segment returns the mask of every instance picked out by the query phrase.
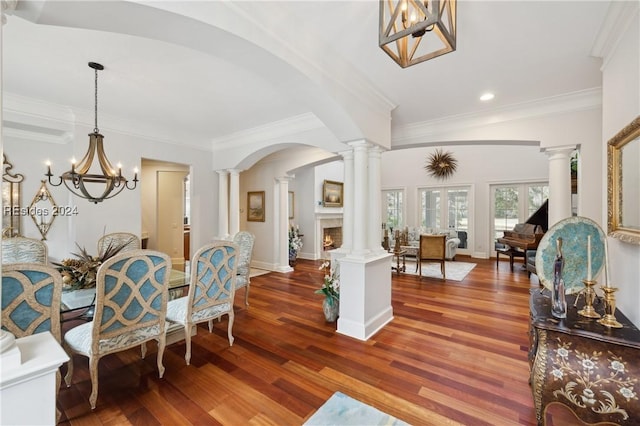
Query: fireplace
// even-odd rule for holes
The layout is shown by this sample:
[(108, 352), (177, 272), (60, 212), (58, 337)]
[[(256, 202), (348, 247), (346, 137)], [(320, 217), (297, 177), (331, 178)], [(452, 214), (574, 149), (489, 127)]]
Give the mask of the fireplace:
[(326, 251), (340, 248), (343, 243), (343, 239), (342, 226), (343, 222), (341, 214), (317, 214), (316, 216), (317, 242), (316, 251), (318, 258), (326, 258)]
[(331, 250), (342, 246), (342, 227), (340, 226), (338, 227), (329, 227), (323, 228), (323, 250)]

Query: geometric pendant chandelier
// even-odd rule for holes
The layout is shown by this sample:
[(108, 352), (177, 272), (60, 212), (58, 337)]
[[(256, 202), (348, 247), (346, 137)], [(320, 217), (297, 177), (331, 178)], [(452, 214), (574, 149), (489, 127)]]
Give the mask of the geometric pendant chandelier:
[[(95, 109), (95, 124), (93, 133), (89, 133), (89, 148), (79, 164), (72, 163), (72, 169), (60, 175), (60, 182), (54, 184), (51, 180), (53, 175), (49, 164), (46, 175), (51, 186), (59, 186), (63, 183), (74, 194), (96, 204), (119, 194), (125, 188), (132, 190), (136, 187), (138, 180), (136, 170), (133, 181), (133, 186), (129, 187), (129, 183), (126, 178), (122, 176), (122, 171), (120, 166), (116, 169), (109, 161), (104, 151), (103, 140), (103, 135), (99, 132), (97, 119), (98, 115), (98, 70), (104, 70), (103, 65), (93, 62), (88, 62), (89, 67), (95, 70)], [(96, 159), (101, 173), (91, 172), (94, 159)]]
[(403, 68), (419, 63), (456, 50), (456, 11), (457, 5), (455, 0), (379, 0), (379, 46), (396, 62)]

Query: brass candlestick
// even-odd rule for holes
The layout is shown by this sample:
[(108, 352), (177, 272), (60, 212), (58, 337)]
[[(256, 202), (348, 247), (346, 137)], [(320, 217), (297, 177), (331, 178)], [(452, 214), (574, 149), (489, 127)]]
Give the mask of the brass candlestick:
[(606, 286), (601, 286), (604, 293), (605, 305), (605, 313), (604, 317), (596, 321), (600, 324), (607, 327), (618, 328), (623, 328), (622, 324), (617, 321), (614, 314), (616, 308), (614, 292), (618, 290), (617, 288)]
[(583, 281), (585, 288), (581, 291), (585, 293), (584, 294), (585, 303), (584, 308), (578, 311), (579, 315), (589, 318), (601, 318), (601, 315), (596, 312), (593, 305), (596, 295), (595, 291), (592, 287), (598, 282), (594, 280), (588, 280), (584, 279)]

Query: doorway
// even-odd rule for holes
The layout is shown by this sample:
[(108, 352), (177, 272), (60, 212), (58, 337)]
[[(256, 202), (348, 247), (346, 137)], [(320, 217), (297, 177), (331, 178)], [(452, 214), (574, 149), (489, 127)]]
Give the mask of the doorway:
[(185, 220), (188, 210), (188, 194), (186, 190), (185, 180), (190, 172), (190, 165), (147, 159), (142, 159), (142, 170), (141, 191), (142, 232), (147, 248), (167, 253), (171, 257), (173, 269), (184, 271), (190, 251), (190, 242), (188, 238), (191, 226)]

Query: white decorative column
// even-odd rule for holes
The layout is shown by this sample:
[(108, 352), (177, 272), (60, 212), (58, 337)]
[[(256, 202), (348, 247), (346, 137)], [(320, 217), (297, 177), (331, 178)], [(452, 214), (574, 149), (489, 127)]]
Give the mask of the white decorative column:
[(289, 266), (288, 243), (289, 220), (288, 217), (288, 190), (290, 177), (285, 176), (276, 178), (276, 189), (274, 198), (278, 207), (275, 214), (276, 234), (274, 240), (278, 242), (278, 251), (276, 272), (289, 272), (294, 270)]
[(217, 170), (219, 182), (218, 197), (218, 239), (227, 239), (229, 236), (229, 209), (228, 200), (229, 196), (228, 183), (228, 172), (224, 170)]
[(571, 187), (570, 164), (570, 155), (576, 148), (575, 144), (571, 146), (555, 147), (544, 149), (549, 158), (549, 209), (548, 222), (549, 228), (561, 220), (571, 216)]
[(369, 214), (368, 191), (368, 144), (365, 140), (361, 141), (350, 143), (354, 150), (353, 208), (352, 218), (354, 218), (353, 229), (353, 248), (350, 255), (363, 258), (369, 253), (367, 241), (367, 218)]
[(368, 247), (371, 252), (380, 254), (386, 251), (382, 247), (382, 232), (381, 195), (381, 148), (377, 146), (372, 146), (369, 150), (369, 161), (368, 163), (369, 179), (368, 186), (369, 190), (368, 241)]
[(353, 151), (351, 150), (342, 153), (344, 166), (343, 207), (343, 225), (342, 223), (343, 240), (341, 248), (343, 252), (349, 253), (353, 247), (353, 235), (354, 213), (354, 158)]
[[(380, 214), (381, 210), (379, 149), (375, 148), (370, 154), (370, 146), (365, 140), (349, 144), (353, 147), (353, 168), (348, 154), (343, 155), (345, 159), (345, 185), (353, 181), (352, 196), (348, 197), (346, 191), (343, 218), (343, 237), (345, 223), (349, 217), (353, 222), (353, 243), (351, 252), (342, 253), (344, 257), (339, 257), (332, 252), (332, 262), (337, 261), (340, 269), (340, 311), (337, 326), (337, 332), (360, 340), (367, 340), (394, 318), (391, 303), (391, 255), (383, 250), (379, 251), (370, 249), (380, 244)], [(376, 234), (375, 239), (371, 228), (375, 221)], [(372, 237), (377, 243), (371, 242)], [(374, 219), (369, 219), (372, 214)]]
[(239, 191), (239, 174), (241, 170), (231, 169), (229, 171), (230, 178), (229, 193), (229, 234), (232, 236), (239, 232), (240, 216)]

